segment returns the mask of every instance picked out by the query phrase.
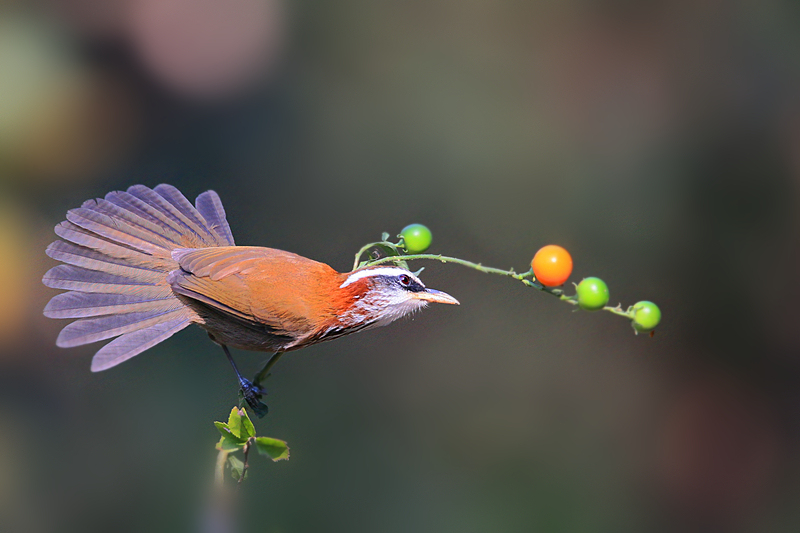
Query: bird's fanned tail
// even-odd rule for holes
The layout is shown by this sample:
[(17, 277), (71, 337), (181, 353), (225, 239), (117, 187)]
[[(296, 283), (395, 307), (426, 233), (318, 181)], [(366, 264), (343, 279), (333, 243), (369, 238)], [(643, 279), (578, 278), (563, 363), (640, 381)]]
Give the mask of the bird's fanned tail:
[(176, 248), (202, 248), (235, 245), (221, 202), (215, 192), (209, 190), (198, 197), (196, 209), (174, 186), (160, 185), (152, 189), (137, 184), (126, 191), (111, 192), (101, 199), (87, 201), (81, 207), (68, 212), (67, 219), (56, 227), (56, 234), (63, 239), (52, 243), (46, 251), (49, 256), (65, 264), (56, 266), (45, 274), (42, 282), (49, 287), (70, 291), (53, 297), (43, 312), (53, 318), (79, 318), (61, 330), (57, 343), (61, 347), (72, 347), (117, 337), (98, 351), (92, 362), (92, 371), (99, 371), (112, 367), (163, 341), (198, 319), (197, 315), (176, 297), (167, 281), (168, 272), (180, 268), (171, 255)]

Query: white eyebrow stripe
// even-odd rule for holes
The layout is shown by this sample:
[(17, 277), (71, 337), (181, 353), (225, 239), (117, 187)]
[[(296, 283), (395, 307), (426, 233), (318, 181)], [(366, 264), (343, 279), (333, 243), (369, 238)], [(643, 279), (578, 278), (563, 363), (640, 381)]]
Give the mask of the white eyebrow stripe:
[(416, 278), (408, 271), (404, 269), (396, 267), (378, 267), (374, 268), (370, 268), (357, 271), (351, 274), (339, 288), (343, 288), (363, 278), (377, 276), (398, 276), (404, 274), (409, 276), (416, 280)]

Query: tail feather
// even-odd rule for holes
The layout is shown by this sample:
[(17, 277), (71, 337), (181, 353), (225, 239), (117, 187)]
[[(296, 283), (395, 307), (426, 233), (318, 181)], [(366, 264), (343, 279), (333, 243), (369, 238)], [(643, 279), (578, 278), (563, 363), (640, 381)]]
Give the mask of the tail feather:
[(117, 242), (149, 255), (160, 255), (172, 248), (164, 238), (149, 232), (143, 231), (121, 220), (112, 218), (104, 214), (84, 208), (70, 210), (67, 214), (67, 220), (80, 227), (112, 241)]
[(98, 212), (102, 213), (113, 219), (123, 220), (129, 224), (137, 227), (137, 228), (159, 236), (166, 241), (172, 246), (182, 246), (181, 235), (170, 228), (165, 227), (140, 215), (132, 209), (123, 207), (115, 204), (105, 199), (94, 199), (84, 203), (82, 207)]
[(50, 287), (70, 291), (54, 296), (43, 311), (47, 317), (79, 319), (63, 328), (57, 340), (58, 346), (71, 347), (118, 337), (99, 350), (93, 359), (92, 370), (97, 371), (112, 367), (159, 343), (200, 318), (174, 294), (167, 280), (169, 273), (180, 267), (172, 257), (173, 250), (235, 245), (219, 196), (211, 190), (197, 198), (196, 208), (174, 187), (162, 184), (153, 189), (138, 185), (123, 191), (110, 192), (102, 199), (90, 200), (67, 213), (67, 220), (56, 226), (55, 233), (64, 240), (52, 243), (46, 251), (49, 256), (64, 263), (49, 270), (43, 277), (43, 283)]
[(107, 256), (90, 249), (62, 241), (54, 241), (46, 250), (46, 254), (52, 258), (63, 262), (67, 264), (91, 270), (103, 272), (131, 279), (155, 284), (164, 280), (163, 272), (127, 265), (124, 261)]
[(194, 228), (202, 231), (202, 236), (209, 238), (213, 246), (224, 246), (228, 244), (213, 231), (208, 222), (200, 212), (173, 186), (166, 184), (162, 184), (155, 187), (153, 191), (160, 195), (171, 204), (184, 216), (192, 223)]
[(115, 206), (132, 213), (160, 228), (160, 233), (177, 237), (177, 242), (182, 245), (186, 245), (185, 241), (186, 237), (186, 230), (180, 224), (138, 198), (124, 191), (114, 191), (109, 193), (105, 196), (104, 200)]
[(170, 311), (126, 313), (78, 320), (64, 327), (58, 337), (56, 343), (60, 347), (74, 347), (115, 337), (127, 333), (144, 329), (153, 325), (180, 318), (187, 319), (183, 309)]
[(86, 269), (69, 265), (59, 265), (49, 270), (43, 277), (43, 284), (52, 288), (85, 292), (90, 293), (133, 294), (148, 298), (171, 294), (171, 289), (166, 283), (156, 284), (139, 281), (103, 272)]
[(151, 265), (155, 268), (174, 268), (175, 263), (167, 253), (162, 253), (157, 257), (146, 254), (122, 244), (114, 242), (82, 228), (68, 221), (64, 221), (55, 227), (55, 233), (65, 240), (81, 246), (95, 250), (108, 256), (128, 261), (132, 264), (142, 264)]
[(220, 198), (215, 191), (206, 191), (198, 196), (196, 203), (197, 209), (209, 224), (209, 226), (227, 246), (235, 246), (234, 239), (229, 225), (226, 218), (226, 214)]
[(44, 315), (50, 318), (83, 318), (133, 312), (158, 311), (166, 311), (180, 308), (184, 305), (171, 294), (153, 298), (146, 298), (139, 295), (131, 294), (88, 293), (73, 291), (69, 291), (53, 297), (48, 303), (44, 310)]
[(124, 334), (106, 345), (98, 351), (92, 359), (91, 370), (97, 372), (111, 368), (135, 356), (170, 337), (192, 323), (189, 319), (174, 319), (137, 331)]
[(152, 205), (182, 225), (197, 238), (202, 245), (201, 247), (210, 247), (217, 246), (216, 240), (207, 229), (203, 229), (178, 210), (175, 206), (155, 191), (140, 185), (136, 185), (128, 188), (129, 193)]
[[(144, 214), (149, 220), (178, 234), (182, 246), (194, 248), (210, 246), (209, 244), (201, 239), (190, 227), (185, 224), (173, 213), (174, 207), (153, 191), (142, 186), (134, 186), (125, 191), (116, 191), (105, 197), (113, 203), (124, 202), (134, 207)], [(169, 208), (162, 207), (165, 203)], [(141, 187), (145, 190), (137, 189)], [(111, 194), (116, 195), (111, 198)]]

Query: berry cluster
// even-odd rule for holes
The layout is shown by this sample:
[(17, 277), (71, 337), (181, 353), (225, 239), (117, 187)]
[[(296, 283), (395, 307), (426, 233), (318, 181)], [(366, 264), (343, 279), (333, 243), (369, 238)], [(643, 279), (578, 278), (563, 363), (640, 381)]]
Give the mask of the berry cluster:
[[(572, 272), (573, 262), (569, 252), (562, 247), (555, 245), (547, 245), (540, 249), (535, 255), (531, 263), (534, 279), (546, 287), (557, 287), (563, 285), (568, 279)], [(602, 279), (595, 277), (589, 277), (582, 280), (576, 287), (576, 295), (572, 298), (582, 310), (594, 311), (606, 308), (610, 298), (608, 286)], [(648, 301), (640, 301), (629, 308), (626, 312), (631, 317), (633, 329), (637, 332), (650, 332), (659, 324), (661, 317), (661, 312), (657, 305)]]

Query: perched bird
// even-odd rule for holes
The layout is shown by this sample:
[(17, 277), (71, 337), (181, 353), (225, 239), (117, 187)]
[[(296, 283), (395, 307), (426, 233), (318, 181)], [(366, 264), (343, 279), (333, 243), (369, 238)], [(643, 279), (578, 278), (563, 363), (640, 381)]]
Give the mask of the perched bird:
[(43, 312), (47, 317), (77, 319), (63, 328), (56, 341), (59, 347), (72, 347), (118, 337), (98, 350), (92, 361), (91, 371), (102, 371), (126, 361), (194, 323), (205, 329), (212, 340), (223, 348), (238, 377), (245, 399), (255, 408), (265, 390), (241, 376), (227, 347), (275, 353), (268, 366), (285, 352), (386, 324), (432, 303), (459, 304), (451, 295), (428, 288), (409, 270), (393, 266), (375, 266), (341, 274), (325, 264), (289, 252), (263, 247), (236, 246), (220, 199), (213, 190), (200, 194), (194, 206), (174, 187), (163, 184), (151, 189), (140, 184), (84, 203), (80, 208), (70, 210), (54, 232), (61, 238), (47, 247), (47, 255), (64, 263), (49, 270), (42, 280), (47, 287), (69, 290), (52, 298)]

